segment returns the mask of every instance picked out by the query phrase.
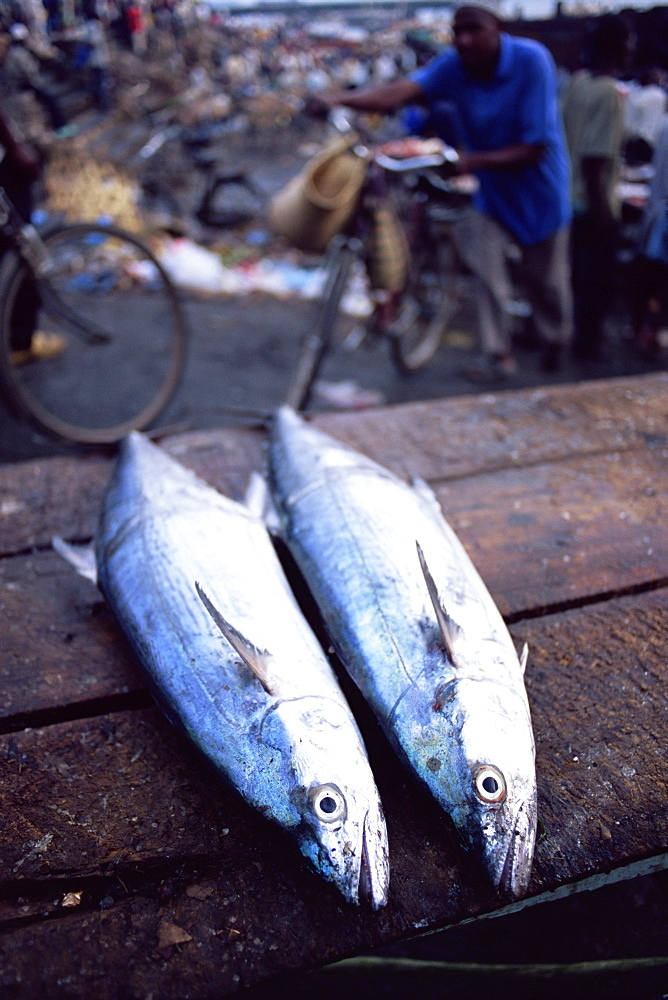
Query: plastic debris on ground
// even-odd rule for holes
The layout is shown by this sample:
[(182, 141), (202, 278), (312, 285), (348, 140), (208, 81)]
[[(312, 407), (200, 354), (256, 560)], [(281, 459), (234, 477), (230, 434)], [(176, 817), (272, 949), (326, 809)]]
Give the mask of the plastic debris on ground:
[(211, 294), (246, 294), (252, 292), (262, 292), (279, 297), (298, 297), (306, 299), (315, 299), (322, 293), (325, 279), (325, 269), (320, 267), (302, 267), (289, 260), (269, 257), (260, 259), (244, 259), (230, 267), (223, 264), (220, 254), (199, 245), (186, 238), (177, 238), (163, 244), (157, 252), (158, 258), (172, 280), (180, 288)]
[(313, 386), (315, 397), (333, 407), (343, 409), (364, 409), (382, 405), (385, 401), (384, 395), (377, 391), (360, 388), (353, 380), (346, 380), (339, 382), (331, 382), (317, 379)]

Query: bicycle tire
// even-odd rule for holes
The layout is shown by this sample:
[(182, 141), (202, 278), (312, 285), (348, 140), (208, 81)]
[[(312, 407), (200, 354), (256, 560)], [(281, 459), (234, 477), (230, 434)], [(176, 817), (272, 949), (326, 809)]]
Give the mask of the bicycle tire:
[(398, 312), (389, 329), (393, 362), (402, 374), (408, 374), (418, 371), (431, 361), (441, 346), (447, 326), (454, 308), (454, 300), (451, 293), (453, 253), (447, 240), (423, 241), (414, 251), (408, 285), (403, 293)]
[[(83, 223), (59, 226), (42, 235), (48, 262), (44, 273), (37, 276), (17, 251), (6, 256), (0, 276), (0, 386), (11, 408), (40, 431), (60, 440), (90, 445), (115, 443), (133, 430), (148, 428), (173, 398), (186, 363), (187, 330), (178, 295), (163, 267), (142, 240), (116, 227)], [(48, 357), (48, 338), (54, 353), (54, 335), (61, 340), (61, 352)]]

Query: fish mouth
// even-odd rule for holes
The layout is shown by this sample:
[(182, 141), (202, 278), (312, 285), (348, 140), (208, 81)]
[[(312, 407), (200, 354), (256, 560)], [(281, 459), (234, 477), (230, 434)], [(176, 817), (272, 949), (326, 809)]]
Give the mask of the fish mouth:
[(370, 850), (370, 819), (367, 813), (363, 827), (358, 890), (358, 901), (371, 906), (375, 911), (387, 904), (389, 885), (389, 869), (386, 846), (382, 837), (376, 836), (378, 847), (377, 851)]
[(500, 891), (505, 895), (513, 899), (518, 899), (526, 893), (530, 878), (535, 844), (536, 818), (535, 803), (527, 802), (522, 804), (515, 819), (515, 823), (509, 840), (503, 863), (494, 880)]

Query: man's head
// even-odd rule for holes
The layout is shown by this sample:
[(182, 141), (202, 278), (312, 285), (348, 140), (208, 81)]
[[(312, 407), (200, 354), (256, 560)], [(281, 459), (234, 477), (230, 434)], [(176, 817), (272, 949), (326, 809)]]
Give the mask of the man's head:
[(455, 14), (453, 22), (454, 45), (466, 69), (475, 76), (492, 76), (499, 59), (501, 24), (498, 13), (501, 4), (496, 0), (480, 0), (480, 4), (472, 0), (460, 5)]
[(606, 14), (597, 18), (588, 40), (590, 62), (593, 69), (613, 73), (624, 69), (628, 66), (633, 50), (634, 41), (632, 32), (628, 23), (623, 15), (611, 14)]

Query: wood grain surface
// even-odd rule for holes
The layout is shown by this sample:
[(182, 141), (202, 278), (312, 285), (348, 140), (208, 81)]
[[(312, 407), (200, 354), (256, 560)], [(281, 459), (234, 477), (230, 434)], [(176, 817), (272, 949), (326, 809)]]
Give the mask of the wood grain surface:
[[(91, 538), (113, 462), (107, 457), (81, 456), (0, 468), (0, 608), (3, 623), (0, 698), (0, 989), (5, 996), (185, 1000), (221, 997), (282, 972), (311, 968), (360, 951), (497, 909), (502, 905), (458, 844), (448, 820), (399, 764), (355, 690), (343, 682), (364, 733), (387, 815), (392, 867), (390, 905), (378, 914), (349, 906), (310, 869), (291, 841), (219, 783), (154, 708), (131, 652), (93, 584), (76, 576), (50, 548), (53, 533), (78, 542)], [(668, 378), (662, 375), (394, 407), (355, 414), (318, 415), (316, 424), (408, 477), (427, 478), (503, 611), (517, 644), (530, 643), (527, 685), (536, 735), (540, 829), (529, 897), (668, 853), (668, 789), (664, 762), (668, 733), (666, 460), (668, 453)], [(213, 431), (170, 438), (163, 446), (214, 485), (233, 496), (242, 496), (251, 470), (263, 468), (263, 429)]]

